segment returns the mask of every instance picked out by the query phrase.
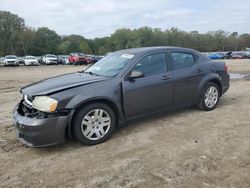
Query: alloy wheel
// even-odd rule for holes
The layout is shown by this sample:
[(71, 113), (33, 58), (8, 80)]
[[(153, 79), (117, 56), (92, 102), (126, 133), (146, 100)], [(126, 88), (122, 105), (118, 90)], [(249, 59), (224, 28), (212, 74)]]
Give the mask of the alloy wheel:
[(219, 96), (219, 94), (217, 88), (213, 86), (210, 86), (207, 90), (205, 94), (205, 105), (209, 108), (213, 108), (217, 103)]
[(107, 111), (106, 111), (102, 109), (94, 109), (85, 115), (82, 121), (81, 126), (81, 131), (82, 133), (87, 139), (92, 140), (97, 140), (101, 138), (106, 135), (110, 128), (111, 124), (111, 120), (110, 116)]

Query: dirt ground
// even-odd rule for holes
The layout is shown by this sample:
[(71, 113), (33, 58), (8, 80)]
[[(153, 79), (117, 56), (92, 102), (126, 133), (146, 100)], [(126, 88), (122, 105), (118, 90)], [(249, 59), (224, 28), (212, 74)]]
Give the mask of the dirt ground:
[[(25, 85), (41, 79), (60, 74), (77, 71), (84, 67), (79, 66), (51, 66), (29, 67), (19, 66), (21, 67), (0, 67), (0, 187), (100, 187), (109, 187), (113, 188), (124, 187), (130, 188), (135, 187), (208, 187), (250, 187), (250, 77), (244, 79), (231, 81), (230, 90), (222, 97), (218, 106), (214, 111), (208, 112), (199, 111), (195, 108), (182, 109), (135, 121), (117, 130), (110, 140), (102, 144), (94, 146), (83, 146), (74, 141), (69, 141), (63, 145), (37, 149), (24, 146), (15, 138), (11, 113), (14, 106), (20, 99), (19, 89)], [(250, 60), (228, 60), (229, 72), (239, 72), (250, 73)]]

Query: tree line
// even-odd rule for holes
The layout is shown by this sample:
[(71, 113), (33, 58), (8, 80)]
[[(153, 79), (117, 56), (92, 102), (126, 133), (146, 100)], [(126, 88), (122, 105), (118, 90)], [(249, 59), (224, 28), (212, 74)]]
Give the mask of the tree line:
[(74, 34), (66, 36), (60, 36), (54, 31), (46, 27), (41, 27), (36, 29), (26, 26), (24, 19), (15, 14), (7, 11), (0, 11), (0, 56), (3, 56), (7, 54), (15, 54), (20, 56), (27, 55), (35, 55), (39, 56), (47, 53), (60, 54), (68, 54), (72, 52), (81, 52), (89, 54), (94, 54), (103, 55), (107, 53), (122, 49), (129, 48), (151, 46), (175, 46), (192, 48), (202, 52), (223, 51), (234, 51), (243, 50), (247, 47), (250, 47), (250, 34), (247, 33), (239, 35), (236, 31), (231, 33), (221, 30), (204, 33), (200, 33), (197, 31), (188, 32), (180, 30), (177, 28), (171, 28), (164, 31), (158, 28), (143, 27), (136, 29), (130, 29), (124, 28), (116, 30), (111, 36), (92, 39), (87, 39), (80, 35), (76, 35)]

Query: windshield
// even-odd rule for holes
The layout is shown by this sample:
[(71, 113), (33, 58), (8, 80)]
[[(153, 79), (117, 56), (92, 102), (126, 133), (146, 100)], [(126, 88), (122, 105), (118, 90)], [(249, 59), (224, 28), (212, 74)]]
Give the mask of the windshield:
[(15, 56), (6, 56), (5, 59), (17, 59), (17, 57)]
[(35, 57), (31, 56), (26, 56), (25, 59), (31, 59), (29, 60), (37, 59)]
[(56, 56), (54, 55), (48, 55), (45, 57), (52, 58), (56, 58)]
[(133, 54), (128, 54), (120, 52), (117, 52), (105, 57), (89, 68), (84, 72), (88, 73), (107, 77), (111, 77), (115, 76), (120, 73), (123, 68), (129, 63), (134, 56)]

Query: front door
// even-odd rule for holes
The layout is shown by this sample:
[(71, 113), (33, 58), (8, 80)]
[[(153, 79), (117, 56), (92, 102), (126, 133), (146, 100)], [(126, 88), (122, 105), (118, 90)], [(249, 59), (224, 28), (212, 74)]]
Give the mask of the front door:
[(141, 78), (139, 78), (132, 80), (124, 80), (123, 83), (124, 107), (125, 113), (128, 119), (138, 116), (158, 111), (165, 109), (173, 105), (173, 76), (171, 71), (168, 71), (166, 56), (166, 52), (160, 52), (158, 53), (150, 54), (145, 56), (137, 62), (130, 72), (137, 71), (142, 73), (145, 75)]

